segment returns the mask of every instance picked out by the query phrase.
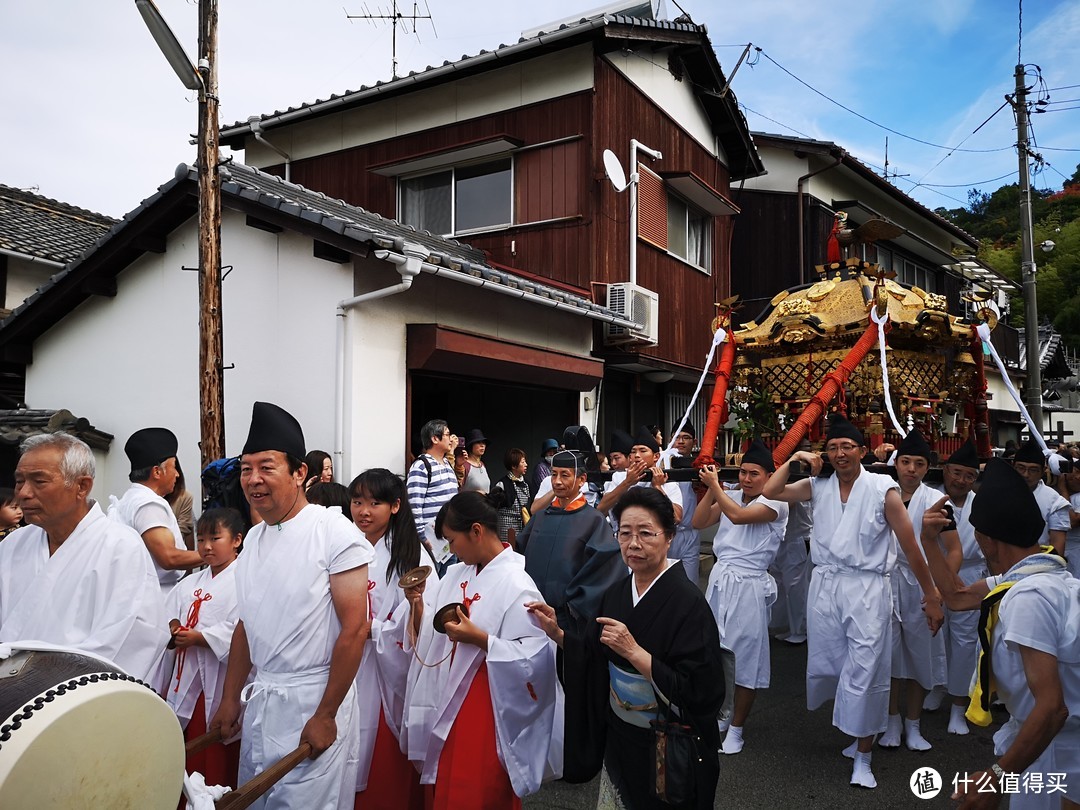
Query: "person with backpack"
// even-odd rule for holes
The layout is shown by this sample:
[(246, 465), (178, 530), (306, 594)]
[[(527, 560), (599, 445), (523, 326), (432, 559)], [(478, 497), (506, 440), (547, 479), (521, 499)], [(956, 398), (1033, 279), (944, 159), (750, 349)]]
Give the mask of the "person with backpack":
[(413, 511), (418, 533), (440, 565), (445, 564), (451, 555), (447, 544), (437, 540), (434, 530), (434, 522), (442, 506), (458, 493), (457, 478), (452, 467), (445, 461), (452, 450), (452, 434), (445, 420), (433, 419), (424, 424), (420, 433), (421, 444), (425, 449), (412, 464), (407, 475), (407, 487), (408, 499)]

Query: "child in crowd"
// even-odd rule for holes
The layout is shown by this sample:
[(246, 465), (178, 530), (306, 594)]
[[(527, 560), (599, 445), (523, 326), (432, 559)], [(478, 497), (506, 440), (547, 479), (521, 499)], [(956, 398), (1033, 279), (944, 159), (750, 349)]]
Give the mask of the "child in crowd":
[(14, 490), (7, 487), (0, 487), (0, 540), (4, 539), (10, 533), (23, 526), (23, 512), (16, 499)]
[[(205, 733), (209, 720), (217, 710), (226, 671), (233, 633), (239, 618), (232, 564), (241, 548), (243, 540), (243, 521), (237, 509), (216, 508), (205, 511), (196, 524), (196, 547), (207, 567), (182, 579), (166, 597), (166, 615), (170, 616), (171, 645), (177, 652), (166, 656), (164, 695), (185, 729), (185, 739), (190, 740)], [(240, 742), (218, 743), (188, 757), (186, 767), (188, 772), (198, 771), (204, 775), (207, 784), (237, 786)]]
[(398, 643), (409, 615), (409, 608), (398, 582), (402, 575), (421, 565), (430, 566), (432, 578), (438, 579), (435, 561), (421, 542), (408, 500), (404, 481), (386, 469), (376, 468), (361, 473), (350, 485), (349, 492), (352, 519), (375, 549), (375, 559), (369, 566), (369, 608), (371, 620), (371, 638), (365, 646), (356, 681), (356, 693), (360, 711), (361, 745), (355, 806), (358, 810), (423, 810), (423, 798), (418, 773), (401, 752), (399, 741), (407, 676), (412, 658)]

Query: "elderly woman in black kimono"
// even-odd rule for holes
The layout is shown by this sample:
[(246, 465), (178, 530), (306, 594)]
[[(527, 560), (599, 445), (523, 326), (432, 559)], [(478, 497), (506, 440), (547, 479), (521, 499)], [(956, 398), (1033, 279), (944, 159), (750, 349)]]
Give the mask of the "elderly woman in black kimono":
[[(632, 573), (605, 591), (595, 631), (581, 641), (559, 628), (552, 608), (539, 602), (528, 605), (551, 638), (565, 650), (567, 779), (587, 782), (603, 764), (598, 808), (712, 808), (719, 772), (717, 750), (720, 742), (717, 721), (725, 696), (725, 676), (717, 626), (701, 591), (687, 578), (680, 562), (667, 557), (677, 527), (671, 502), (653, 488), (635, 487), (627, 491), (612, 510), (619, 524), (618, 538), (622, 557)], [(656, 744), (650, 721), (670, 716), (692, 727), (699, 739), (693, 799), (677, 806), (654, 799)]]

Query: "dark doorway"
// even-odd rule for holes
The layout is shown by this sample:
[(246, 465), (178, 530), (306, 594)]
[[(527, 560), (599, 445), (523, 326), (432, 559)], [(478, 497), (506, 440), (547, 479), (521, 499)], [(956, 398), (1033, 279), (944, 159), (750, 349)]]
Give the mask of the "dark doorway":
[(579, 396), (577, 391), (523, 386), (459, 376), (449, 376), (423, 372), (411, 372), (411, 408), (410, 443), (414, 443), (422, 425), (431, 418), (445, 418), (453, 432), (462, 437), (472, 428), (480, 428), (489, 440), (485, 462), (493, 482), (505, 473), (503, 458), (508, 449), (517, 447), (525, 451), (530, 467), (538, 457), (542, 440), (546, 438), (560, 439), (565, 427), (577, 423)]

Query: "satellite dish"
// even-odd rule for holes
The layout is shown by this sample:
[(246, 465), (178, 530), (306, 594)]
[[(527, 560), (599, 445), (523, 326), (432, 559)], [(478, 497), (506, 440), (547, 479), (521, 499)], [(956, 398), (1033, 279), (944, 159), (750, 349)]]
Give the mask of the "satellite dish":
[(603, 153), (603, 162), (606, 176), (612, 184), (616, 192), (621, 192), (627, 188), (628, 184), (624, 170), (617, 156), (609, 149), (605, 149)]

